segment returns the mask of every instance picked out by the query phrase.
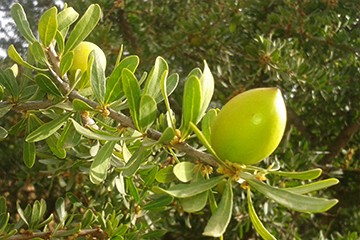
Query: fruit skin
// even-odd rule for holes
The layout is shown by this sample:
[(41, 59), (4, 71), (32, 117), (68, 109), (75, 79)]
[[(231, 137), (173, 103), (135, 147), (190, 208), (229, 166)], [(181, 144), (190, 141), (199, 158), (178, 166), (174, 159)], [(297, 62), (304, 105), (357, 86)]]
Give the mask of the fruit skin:
[[(95, 44), (87, 41), (83, 41), (73, 49), (74, 53), (73, 63), (70, 69), (69, 80), (70, 78), (70, 84), (73, 85), (75, 81), (74, 78), (76, 70), (78, 69), (82, 70), (81, 71), (83, 75), (87, 70), (88, 58), (92, 50), (93, 51), (94, 50), (96, 54), (95, 56), (98, 57), (99, 61), (105, 71), (106, 65), (106, 57), (104, 53), (101, 48), (100, 48)], [(89, 87), (89, 82), (82, 82), (80, 81), (77, 86), (77, 88)]]
[(269, 156), (276, 148), (279, 144), (283, 136), (286, 125), (286, 107), (281, 92), (278, 88), (257, 88), (242, 93), (236, 96), (227, 103), (218, 114), (211, 126), (211, 144), (216, 153), (221, 159), (244, 164), (254, 164)]

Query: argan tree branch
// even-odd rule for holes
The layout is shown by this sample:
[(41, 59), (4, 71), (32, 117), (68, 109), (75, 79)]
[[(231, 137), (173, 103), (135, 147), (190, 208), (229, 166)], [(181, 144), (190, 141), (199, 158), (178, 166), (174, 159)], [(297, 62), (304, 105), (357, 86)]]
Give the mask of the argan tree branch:
[[(71, 90), (70, 86), (68, 83), (66, 75), (63, 79), (56, 73), (60, 71), (56, 69), (59, 65), (58, 60), (56, 53), (52, 48), (48, 52), (49, 58), (52, 62), (52, 66), (49, 66), (50, 73), (52, 74), (55, 79), (55, 83), (60, 89), (64, 95), (68, 95), (69, 100), (72, 101), (75, 99), (78, 99), (86, 103), (90, 106), (95, 109), (99, 107), (99, 103), (98, 103), (83, 96), (75, 90)], [(215, 167), (219, 166), (214, 157), (210, 154), (200, 151), (194, 148), (188, 144), (184, 142), (178, 142), (170, 146), (200, 160), (205, 163)], [(123, 114), (112, 109), (108, 109), (110, 113), (109, 117), (113, 119), (117, 122), (122, 126), (131, 128), (136, 130), (136, 128), (131, 118)], [(156, 140), (160, 139), (162, 133), (154, 129), (150, 128), (145, 135), (150, 138)]]

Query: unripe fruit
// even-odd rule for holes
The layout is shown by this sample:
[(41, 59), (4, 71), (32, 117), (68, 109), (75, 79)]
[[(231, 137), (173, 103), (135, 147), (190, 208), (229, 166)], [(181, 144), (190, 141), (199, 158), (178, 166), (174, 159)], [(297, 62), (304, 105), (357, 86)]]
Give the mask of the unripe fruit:
[[(73, 63), (70, 69), (70, 81), (72, 86), (74, 83), (74, 76), (77, 69), (80, 69), (83, 75), (86, 72), (88, 63), (88, 58), (90, 54), (94, 49), (96, 58), (97, 56), (100, 63), (104, 70), (105, 70), (106, 66), (106, 57), (104, 53), (101, 48), (100, 48), (95, 44), (90, 42), (84, 41), (77, 45), (74, 49), (74, 54)], [(78, 87), (84, 87), (89, 86), (89, 83), (80, 83), (79, 82)]]
[(241, 93), (226, 103), (215, 119), (211, 127), (211, 145), (220, 158), (232, 162), (247, 164), (254, 164), (269, 156), (276, 148), (279, 144), (283, 136), (286, 124), (286, 109), (284, 101), (279, 88), (257, 88)]

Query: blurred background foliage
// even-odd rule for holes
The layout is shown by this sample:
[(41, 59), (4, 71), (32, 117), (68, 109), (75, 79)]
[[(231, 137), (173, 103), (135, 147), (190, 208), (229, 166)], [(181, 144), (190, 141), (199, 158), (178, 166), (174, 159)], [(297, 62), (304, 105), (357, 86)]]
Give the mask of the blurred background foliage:
[[(168, 60), (171, 72), (178, 72), (183, 80), (191, 69), (202, 66), (204, 58), (212, 70), (217, 84), (212, 106), (220, 107), (231, 97), (245, 90), (256, 87), (277, 86), (283, 91), (288, 110), (288, 127), (282, 144), (275, 153), (283, 170), (304, 170), (314, 167), (322, 167), (325, 176), (334, 176), (340, 179), (340, 184), (326, 191), (323, 196), (339, 198), (340, 203), (327, 213), (312, 215), (296, 213), (274, 205), (271, 201), (256, 200), (255, 205), (265, 225), (283, 239), (355, 239), (360, 230), (360, 154), (359, 150), (360, 134), (360, 70), (359, 65), (360, 37), (359, 0), (275, 0), (271, 1), (251, 0), (224, 0), (206, 1), (184, 0), (117, 0), (77, 1), (71, 0), (66, 3), (82, 14), (91, 3), (100, 3), (104, 14), (102, 21), (87, 40), (94, 42), (106, 52), (111, 69), (122, 43), (126, 54), (136, 54), (141, 58), (140, 69), (148, 71), (158, 55)], [(11, 136), (0, 143), (0, 195), (5, 195), (9, 201), (10, 211), (16, 212), (15, 202), (19, 200), (23, 204), (42, 198), (46, 199), (50, 212), (56, 198), (71, 193), (83, 204), (97, 208), (110, 201), (120, 210), (122, 205), (114, 200), (115, 196), (108, 189), (112, 186), (103, 186), (97, 189), (73, 166), (61, 166), (57, 169), (50, 169), (38, 162), (32, 169), (27, 169), (22, 162), (19, 145), (22, 141), (21, 134), (16, 138)], [(163, 239), (199, 239), (209, 213), (188, 215), (175, 210), (175, 206), (157, 214), (163, 219), (156, 224), (170, 232)], [(235, 213), (224, 239), (244, 239), (257, 238), (244, 210), (246, 206), (242, 190), (237, 188)], [(5, 52), (11, 43), (23, 54), (25, 49), (24, 40), (20, 38), (13, 22), (1, 20), (0, 31), (0, 49)], [(55, 4), (61, 8), (64, 2), (45, 0), (29, 1), (21, 0), (31, 26), (35, 27), (41, 13)], [(170, 98), (175, 109), (181, 112), (181, 86)], [(8, 17), (13, 0), (3, 0), (0, 10), (4, 20)], [(14, 125), (21, 116), (12, 115), (1, 119), (1, 125), (8, 127)], [(0, 60), (2, 69), (12, 64), (7, 57)], [(274, 178), (270, 180), (281, 184), (280, 179)]]

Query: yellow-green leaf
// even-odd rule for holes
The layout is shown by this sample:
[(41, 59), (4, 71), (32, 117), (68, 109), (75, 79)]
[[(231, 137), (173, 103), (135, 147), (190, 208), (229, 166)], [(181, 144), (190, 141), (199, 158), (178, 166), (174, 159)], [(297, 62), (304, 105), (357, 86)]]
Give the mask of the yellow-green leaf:
[(38, 26), (39, 37), (41, 41), (44, 45), (46, 47), (48, 47), (54, 39), (57, 31), (58, 26), (57, 17), (57, 8), (55, 7), (51, 7), (53, 8), (48, 9), (40, 18)]
[(233, 198), (232, 185), (230, 180), (228, 180), (226, 185), (220, 202), (217, 209), (213, 215), (210, 218), (207, 224), (203, 233), (203, 235), (207, 236), (218, 237), (222, 236), (226, 229), (230, 221), (232, 213), (233, 203)]
[(276, 239), (264, 226), (258, 217), (253, 206), (251, 196), (250, 188), (248, 188), (247, 193), (248, 206), (249, 214), (251, 221), (257, 233), (265, 240), (276, 240)]

